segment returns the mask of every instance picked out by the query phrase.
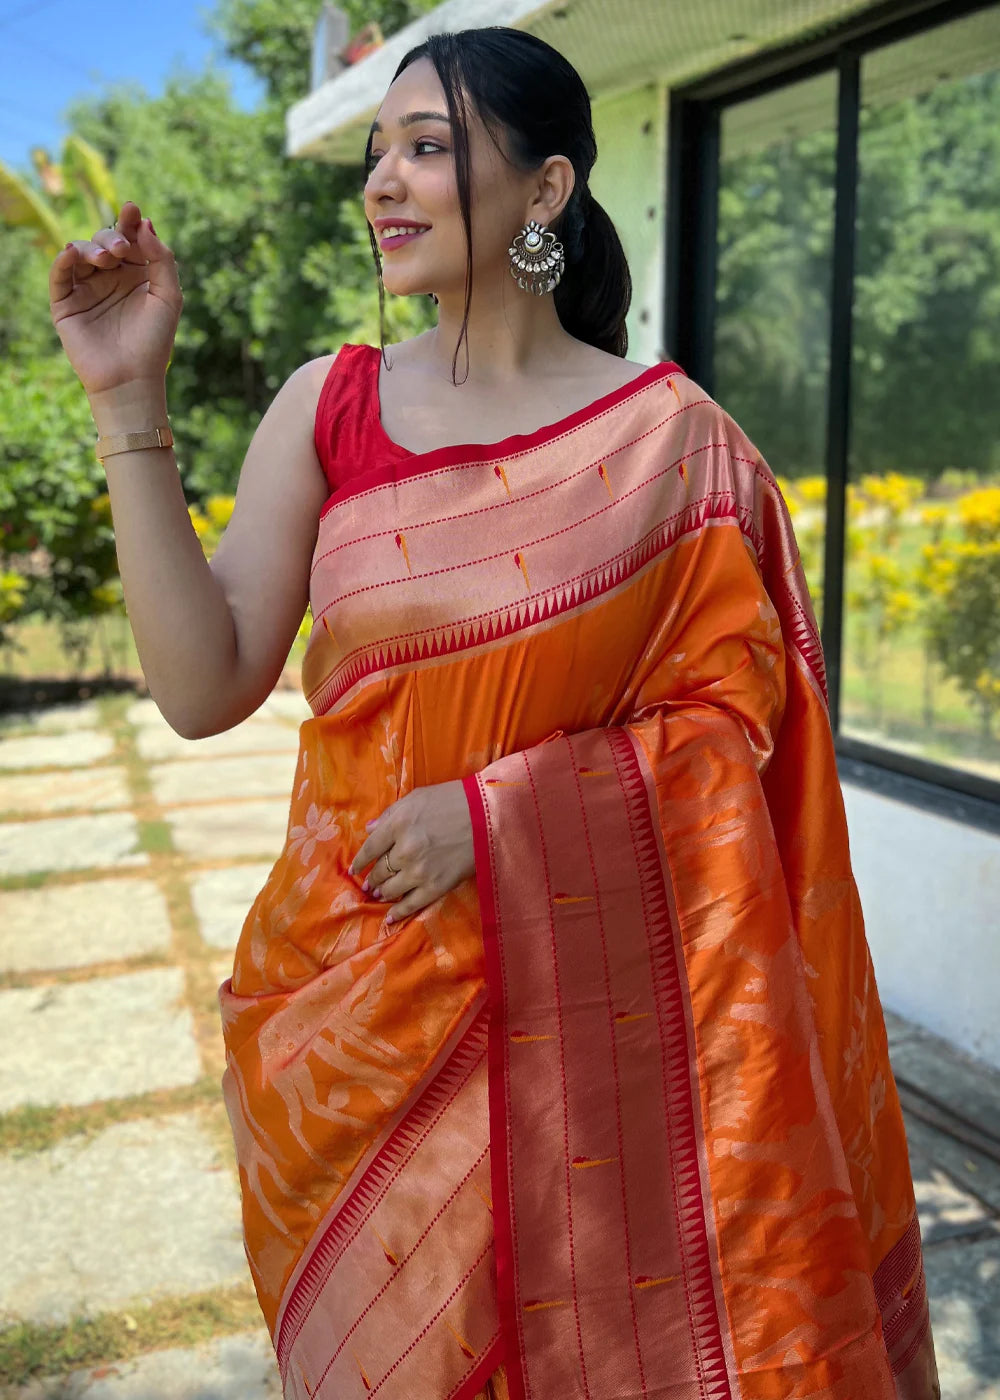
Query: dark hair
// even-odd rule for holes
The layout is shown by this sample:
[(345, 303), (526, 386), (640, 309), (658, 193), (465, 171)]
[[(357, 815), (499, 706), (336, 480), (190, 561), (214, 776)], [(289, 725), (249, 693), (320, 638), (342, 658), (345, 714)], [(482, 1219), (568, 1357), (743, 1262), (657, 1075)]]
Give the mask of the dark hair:
[[(573, 193), (551, 228), (564, 247), (566, 267), (553, 295), (559, 320), (570, 336), (624, 358), (628, 347), (625, 319), (631, 300), (631, 279), (624, 250), (612, 220), (591, 194), (587, 182), (597, 154), (589, 95), (576, 69), (555, 48), (527, 32), (508, 27), (492, 26), (431, 35), (402, 58), (392, 81), (419, 57), (431, 60), (441, 83), (453, 125), (456, 177), (467, 246), (465, 316), (453, 360), (453, 383), (461, 340), (466, 337), (472, 290), (470, 165), (466, 99), (485, 126), (501, 154), (522, 172), (538, 169), (547, 157), (558, 153), (570, 160), (576, 176)], [(379, 283), (380, 345), (385, 356), (384, 298), (379, 251), (374, 231), (368, 227)], [(369, 135), (364, 168), (369, 169), (372, 140)], [(506, 151), (498, 140), (498, 129), (506, 138)]]

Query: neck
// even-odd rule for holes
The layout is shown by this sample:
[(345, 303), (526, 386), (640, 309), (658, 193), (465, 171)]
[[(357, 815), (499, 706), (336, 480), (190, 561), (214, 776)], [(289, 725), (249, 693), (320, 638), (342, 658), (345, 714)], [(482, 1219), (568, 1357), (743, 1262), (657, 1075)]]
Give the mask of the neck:
[[(465, 384), (486, 389), (552, 372), (554, 359), (564, 364), (580, 344), (561, 327), (551, 292), (539, 297), (520, 289), (505, 269), (478, 294), (474, 285), (466, 332), (459, 350), (454, 374), (460, 388)], [(451, 380), (453, 359), (464, 319), (464, 287), (438, 292), (438, 324), (428, 335), (428, 353), (433, 370), (443, 379)], [(481, 287), (484, 280), (476, 274)]]

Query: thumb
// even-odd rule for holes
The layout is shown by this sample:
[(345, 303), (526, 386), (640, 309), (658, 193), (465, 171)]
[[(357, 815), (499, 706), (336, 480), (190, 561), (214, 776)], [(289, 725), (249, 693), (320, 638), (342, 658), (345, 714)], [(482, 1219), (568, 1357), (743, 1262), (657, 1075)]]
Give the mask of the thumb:
[(149, 219), (145, 218), (140, 221), (137, 233), (137, 246), (147, 260), (147, 274), (151, 292), (172, 303), (176, 298), (179, 285), (174, 254), (170, 248), (157, 236)]

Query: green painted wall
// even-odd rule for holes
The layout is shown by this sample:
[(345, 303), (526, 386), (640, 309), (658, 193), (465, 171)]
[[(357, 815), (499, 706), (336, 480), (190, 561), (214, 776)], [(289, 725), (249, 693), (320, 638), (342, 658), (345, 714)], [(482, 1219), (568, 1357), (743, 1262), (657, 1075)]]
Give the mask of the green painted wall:
[(663, 357), (663, 282), (665, 259), (665, 212), (668, 94), (663, 84), (651, 84), (592, 102), (598, 155), (589, 184), (595, 197), (613, 219), (628, 258), (633, 284), (633, 295), (627, 322), (629, 337), (628, 359), (651, 365)]

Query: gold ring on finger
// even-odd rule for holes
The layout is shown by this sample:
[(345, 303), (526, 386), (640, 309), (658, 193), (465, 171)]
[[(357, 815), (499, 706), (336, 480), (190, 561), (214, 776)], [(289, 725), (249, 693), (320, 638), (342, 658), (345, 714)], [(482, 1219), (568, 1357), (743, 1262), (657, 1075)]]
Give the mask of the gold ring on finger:
[(401, 873), (392, 866), (387, 853), (385, 853), (383, 858), (384, 858), (387, 869), (391, 875), (395, 876)]

